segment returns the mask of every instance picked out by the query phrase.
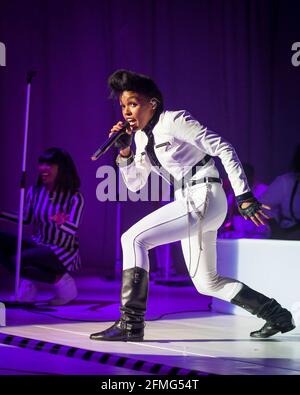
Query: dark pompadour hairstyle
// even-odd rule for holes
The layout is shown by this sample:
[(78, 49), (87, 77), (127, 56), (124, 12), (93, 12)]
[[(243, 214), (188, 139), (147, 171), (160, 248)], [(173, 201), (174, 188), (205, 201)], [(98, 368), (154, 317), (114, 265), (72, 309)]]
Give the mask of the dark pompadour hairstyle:
[(132, 91), (137, 92), (146, 96), (151, 99), (153, 98), (157, 99), (158, 106), (156, 110), (160, 112), (163, 111), (163, 98), (162, 94), (157, 86), (153, 80), (149, 77), (145, 75), (136, 73), (128, 70), (121, 69), (116, 71), (110, 76), (108, 80), (108, 84), (111, 90), (111, 96), (114, 97), (119, 95), (125, 91)]
[[(80, 179), (77, 172), (74, 162), (69, 153), (64, 150), (60, 148), (53, 147), (47, 149), (39, 156), (38, 163), (43, 163), (54, 164), (58, 165), (58, 172), (55, 186), (58, 190), (69, 191), (73, 193), (79, 190), (80, 186)], [(42, 185), (41, 177), (39, 177), (37, 181), (37, 185), (38, 187)]]

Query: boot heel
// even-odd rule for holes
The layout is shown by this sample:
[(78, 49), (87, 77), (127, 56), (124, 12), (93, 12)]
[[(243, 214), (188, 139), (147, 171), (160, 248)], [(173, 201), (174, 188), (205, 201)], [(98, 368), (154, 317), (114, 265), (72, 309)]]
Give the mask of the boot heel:
[(294, 325), (290, 325), (290, 326), (285, 328), (281, 330), (281, 333), (285, 333), (290, 331), (296, 328), (296, 326)]

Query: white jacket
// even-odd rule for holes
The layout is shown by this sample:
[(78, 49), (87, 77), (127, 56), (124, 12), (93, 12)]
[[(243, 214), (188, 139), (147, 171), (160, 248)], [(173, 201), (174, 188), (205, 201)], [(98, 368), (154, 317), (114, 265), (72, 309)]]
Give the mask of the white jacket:
[[(220, 136), (216, 133), (209, 130), (192, 117), (186, 110), (179, 111), (166, 111), (161, 114), (159, 119), (153, 130), (155, 145), (155, 153), (162, 166), (178, 181), (182, 179), (191, 168), (208, 154), (213, 157), (219, 157), (227, 173), (236, 197), (251, 191), (239, 159), (233, 147)], [(148, 136), (141, 130), (137, 130), (134, 137), (136, 148), (135, 156), (124, 158), (118, 156), (117, 161), (125, 183), (128, 189), (135, 192), (141, 189), (146, 183), (151, 170), (158, 172), (152, 165), (145, 150), (148, 140)], [(219, 177), (219, 173), (212, 158), (202, 168), (201, 166), (192, 179), (198, 179), (206, 176), (215, 177)]]

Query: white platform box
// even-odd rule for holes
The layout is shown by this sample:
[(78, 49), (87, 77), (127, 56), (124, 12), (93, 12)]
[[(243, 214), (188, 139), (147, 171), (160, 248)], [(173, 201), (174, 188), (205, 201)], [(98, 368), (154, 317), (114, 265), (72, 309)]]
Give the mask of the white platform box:
[[(273, 240), (253, 239), (229, 239), (231, 240), (218, 239), (217, 245), (218, 257), (218, 271), (221, 275), (234, 278), (246, 284), (250, 287), (266, 295), (275, 299), (281, 304), (292, 311), (297, 324), (300, 322), (300, 241)], [(242, 315), (250, 315), (247, 311), (230, 303), (213, 298), (212, 303), (212, 309), (218, 312)]]

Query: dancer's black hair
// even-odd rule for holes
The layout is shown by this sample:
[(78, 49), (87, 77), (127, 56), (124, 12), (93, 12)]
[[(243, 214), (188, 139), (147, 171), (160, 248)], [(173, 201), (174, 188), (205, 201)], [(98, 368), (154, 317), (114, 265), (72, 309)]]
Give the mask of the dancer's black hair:
[[(74, 162), (69, 153), (64, 150), (60, 148), (53, 147), (47, 149), (40, 155), (38, 159), (38, 163), (43, 163), (54, 164), (58, 165), (58, 173), (56, 179), (55, 185), (55, 189), (65, 191), (69, 191), (73, 193), (79, 190), (80, 186), (80, 179), (77, 172)], [(37, 187), (43, 185), (40, 175), (37, 181)]]
[(144, 95), (150, 99), (156, 100), (157, 106), (156, 113), (162, 113), (164, 105), (163, 101), (163, 97), (161, 92), (154, 81), (148, 76), (124, 69), (116, 70), (108, 79), (108, 84), (111, 90), (111, 97), (119, 96), (122, 92), (127, 91), (133, 91)]

